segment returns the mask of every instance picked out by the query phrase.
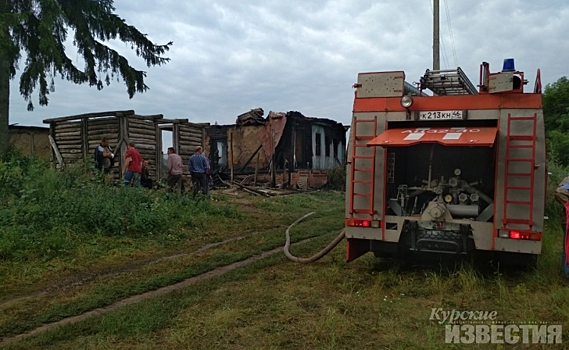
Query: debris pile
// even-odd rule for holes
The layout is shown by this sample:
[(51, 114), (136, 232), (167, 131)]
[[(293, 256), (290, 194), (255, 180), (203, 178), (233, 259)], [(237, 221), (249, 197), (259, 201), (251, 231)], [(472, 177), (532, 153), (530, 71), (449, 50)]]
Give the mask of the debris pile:
[(237, 119), (236, 123), (238, 126), (255, 125), (264, 125), (265, 123), (264, 114), (264, 110), (261, 108), (257, 108), (249, 111), (238, 116)]

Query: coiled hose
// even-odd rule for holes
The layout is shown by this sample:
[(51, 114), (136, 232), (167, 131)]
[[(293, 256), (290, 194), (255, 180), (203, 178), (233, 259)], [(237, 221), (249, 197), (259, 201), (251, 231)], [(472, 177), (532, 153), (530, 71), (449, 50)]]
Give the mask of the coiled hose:
[(291, 254), (289, 250), (290, 246), (290, 229), (303, 220), (316, 212), (311, 212), (298, 219), (286, 229), (286, 240), (284, 248), (283, 248), (285, 256), (290, 260), (294, 262), (301, 263), (310, 263), (314, 262), (318, 260), (327, 254), (337, 245), (345, 238), (345, 229), (327, 246), (322, 250), (313, 256), (308, 258), (304, 258), (296, 257)]

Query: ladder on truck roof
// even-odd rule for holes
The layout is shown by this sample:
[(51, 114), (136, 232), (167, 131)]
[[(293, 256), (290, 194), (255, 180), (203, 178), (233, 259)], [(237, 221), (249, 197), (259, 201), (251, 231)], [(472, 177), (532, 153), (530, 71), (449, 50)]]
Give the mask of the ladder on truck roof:
[[(374, 207), (374, 191), (375, 171), (376, 147), (367, 148), (372, 153), (363, 155), (357, 151), (367, 146), (366, 143), (376, 137), (377, 127), (377, 115), (372, 119), (359, 119), (355, 116), (353, 120), (352, 139), (352, 163), (350, 169), (351, 173), (350, 182), (350, 195), (349, 210), (350, 218), (354, 218), (354, 214), (369, 214), (372, 218), (375, 212)], [(373, 123), (373, 135), (362, 136), (357, 134), (357, 125), (363, 123)], [(369, 197), (369, 207), (360, 208), (354, 208), (355, 197)], [(355, 192), (357, 185), (369, 187), (369, 192)], [(369, 174), (369, 179), (356, 179), (356, 174)], [(358, 143), (358, 141), (367, 141), (363, 143)]]
[[(508, 113), (507, 126), (506, 145), (505, 172), (503, 217), (502, 219), (505, 230), (509, 224), (516, 224), (527, 225), (528, 231), (532, 231), (533, 227), (533, 213), (534, 193), (537, 128), (537, 112), (530, 116), (513, 116)], [(516, 121), (528, 121), (532, 122), (532, 131), (531, 135), (511, 135), (511, 124)], [(508, 208), (513, 205), (524, 207), (528, 207), (529, 212), (527, 218), (513, 218), (509, 212)], [(527, 156), (515, 157), (512, 154), (512, 149), (525, 149), (530, 151), (531, 155)], [(517, 163), (519, 170), (520, 164), (528, 164), (525, 168), (528, 172), (522, 171), (510, 172), (515, 165), (511, 163)], [(511, 185), (510, 183), (523, 178), (528, 179), (528, 186)], [(521, 200), (511, 198), (525, 192), (527, 200)], [(511, 144), (513, 140), (515, 144)], [(515, 195), (512, 191), (516, 191)]]
[(466, 94), (475, 95), (479, 93), (476, 88), (468, 78), (462, 69), (459, 66), (457, 69), (441, 70), (427, 70), (424, 76), (420, 78), (420, 86), (421, 90), (428, 89), (437, 95), (459, 95)]

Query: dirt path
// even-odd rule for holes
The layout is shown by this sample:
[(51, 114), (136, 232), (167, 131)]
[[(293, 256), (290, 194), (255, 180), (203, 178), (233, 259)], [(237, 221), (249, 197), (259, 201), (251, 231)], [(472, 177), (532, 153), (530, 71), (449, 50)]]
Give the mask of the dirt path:
[(231, 238), (221, 241), (207, 244), (194, 251), (166, 256), (156, 259), (145, 259), (120, 266), (104, 269), (98, 272), (92, 271), (83, 271), (76, 277), (67, 278), (67, 281), (56, 283), (48, 287), (41, 290), (24, 295), (15, 296), (0, 301), (0, 306), (9, 303), (15, 302), (23, 299), (66, 291), (72, 288), (85, 285), (98, 279), (115, 275), (119, 273), (127, 272), (135, 270), (144, 266), (184, 257), (200, 253), (219, 246), (229, 243), (239, 241), (246, 238), (261, 234), (263, 232), (254, 232), (249, 234)]
[[(86, 320), (92, 317), (104, 314), (112, 311), (118, 308), (136, 303), (141, 301), (146, 300), (177, 290), (191, 286), (201, 281), (225, 274), (240, 267), (246, 266), (277, 253), (282, 252), (282, 246), (241, 261), (223, 266), (199, 275), (174, 284), (141, 294), (130, 297), (119, 301), (105, 307), (97, 308), (79, 315), (70, 317), (51, 323), (46, 324), (28, 332), (11, 337), (6, 337), (0, 341), (0, 345), (5, 345), (21, 339), (37, 335), (61, 326), (72, 324)], [(309, 241), (314, 238), (310, 238), (298, 242), (292, 245), (298, 245)]]

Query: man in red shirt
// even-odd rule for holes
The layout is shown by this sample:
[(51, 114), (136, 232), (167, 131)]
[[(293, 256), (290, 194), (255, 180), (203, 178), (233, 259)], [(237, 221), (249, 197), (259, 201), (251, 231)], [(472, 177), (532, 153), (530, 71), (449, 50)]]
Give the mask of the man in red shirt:
[(125, 154), (124, 181), (123, 187), (128, 186), (133, 181), (136, 187), (140, 187), (141, 185), (142, 158), (139, 152), (135, 149), (135, 144), (131, 142), (128, 146), (128, 149)]

